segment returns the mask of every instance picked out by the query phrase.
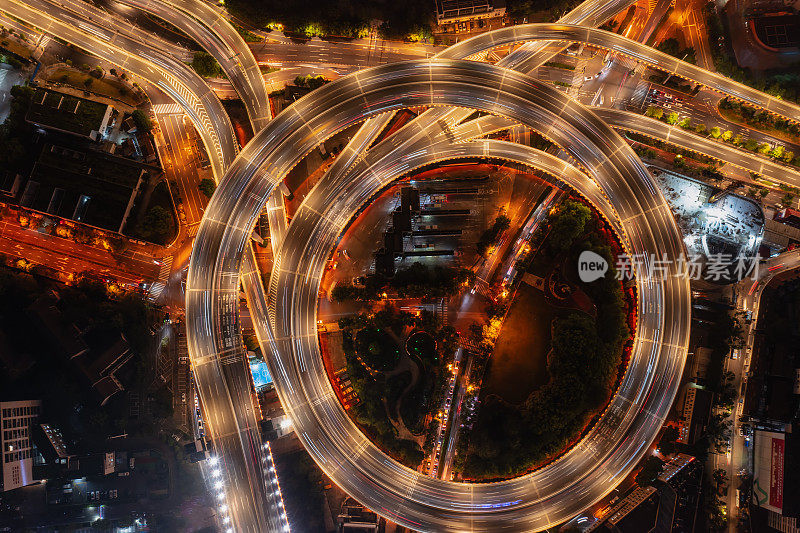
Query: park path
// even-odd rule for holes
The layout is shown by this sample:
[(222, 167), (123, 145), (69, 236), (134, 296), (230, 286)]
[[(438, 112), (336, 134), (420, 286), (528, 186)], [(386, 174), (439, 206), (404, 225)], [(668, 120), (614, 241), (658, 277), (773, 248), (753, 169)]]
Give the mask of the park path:
[(384, 372), (384, 375), (387, 380), (392, 377), (407, 371), (411, 373), (411, 381), (406, 387), (400, 395), (395, 405), (390, 408), (386, 402), (385, 396), (383, 402), (385, 407), (390, 414), (390, 421), (398, 432), (398, 437), (402, 439), (407, 439), (417, 442), (422, 448), (424, 445), (424, 435), (418, 436), (412, 433), (406, 426), (400, 414), (399, 408), (408, 393), (418, 383), (420, 372), (419, 365), (412, 360), (403, 348), (405, 343), (389, 328), (384, 328), (384, 331), (391, 336), (396, 343), (403, 349), (404, 353), (402, 358), (395, 368), (390, 371)]

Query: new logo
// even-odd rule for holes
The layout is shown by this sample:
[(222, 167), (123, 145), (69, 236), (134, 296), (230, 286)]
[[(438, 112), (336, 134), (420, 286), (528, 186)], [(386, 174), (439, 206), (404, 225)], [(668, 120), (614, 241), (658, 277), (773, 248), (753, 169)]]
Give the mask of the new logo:
[(608, 263), (603, 257), (594, 252), (589, 250), (585, 250), (580, 255), (578, 261), (578, 275), (582, 282), (589, 283), (603, 277), (608, 270)]

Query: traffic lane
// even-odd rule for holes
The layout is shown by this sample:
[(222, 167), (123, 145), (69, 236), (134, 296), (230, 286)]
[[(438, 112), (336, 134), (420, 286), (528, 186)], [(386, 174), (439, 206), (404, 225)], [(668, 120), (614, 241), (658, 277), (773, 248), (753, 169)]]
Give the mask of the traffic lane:
[(124, 33), (126, 37), (139, 41), (148, 41), (151, 45), (157, 43), (157, 47), (161, 49), (182, 61), (191, 61), (192, 55), (188, 49), (174, 42), (167, 40), (156, 34), (145, 30), (124, 17), (116, 15), (96, 5), (80, 0), (60, 0), (61, 5), (80, 17), (95, 21), (102, 21), (106, 27), (113, 28), (118, 32)]
[(508, 27), (478, 36), (456, 44), (437, 56), (441, 58), (467, 57), (494, 47), (516, 42), (536, 40), (581, 42), (601, 47), (645, 62), (659, 69), (702, 84), (709, 88), (754, 105), (794, 121), (800, 121), (800, 106), (769, 96), (762, 92), (696, 66), (614, 33), (594, 28), (561, 24), (529, 24)]
[(169, 154), (170, 162), (166, 170), (168, 177), (178, 183), (181, 197), (184, 201), (188, 225), (199, 223), (202, 216), (205, 202), (199, 189), (200, 178), (197, 166), (197, 157), (184, 120), (185, 115), (174, 114), (168, 115), (157, 115)]
[(204, 2), (157, 0), (123, 0), (129, 4), (150, 12), (181, 29), (194, 39), (218, 61), (244, 103), (255, 131), (264, 126), (271, 116), (268, 98), (258, 65), (244, 41), (233, 28)]
[(666, 111), (675, 111), (682, 117), (686, 116), (692, 119), (694, 124), (705, 124), (709, 129), (714, 126), (718, 126), (722, 131), (731, 130), (734, 135), (739, 134), (746, 138), (752, 138), (762, 142), (766, 142), (774, 146), (783, 145), (786, 149), (796, 153), (800, 152), (800, 145), (792, 141), (773, 136), (767, 133), (740, 123), (731, 121), (721, 114), (718, 108), (718, 103), (723, 97), (715, 93), (701, 94), (693, 98), (686, 98), (686, 95), (676, 91), (665, 90), (673, 95), (677, 98), (672, 103), (668, 102), (661, 103), (657, 101), (652, 104), (662, 108)]
[[(228, 118), (219, 101), (196, 74), (180, 62), (119, 35), (108, 29), (104, 30), (91, 23), (77, 19), (58, 5), (38, 0), (12, 0), (3, 5), (3, 10), (40, 27), (47, 32), (73, 43), (135, 74), (148, 79), (175, 99), (199, 127), (216, 171), (221, 176), (226, 161), (232, 159), (237, 151), (234, 134)], [(88, 30), (84, 31), (78, 29), (79, 25)], [(191, 87), (195, 92), (190, 92), (186, 87)]]
[(122, 257), (118, 258), (106, 250), (80, 244), (58, 237), (23, 228), (15, 223), (0, 220), (0, 251), (11, 256), (24, 258), (35, 263), (56, 268), (62, 272), (75, 274), (86, 271), (94, 271), (106, 274), (120, 281), (131, 283), (138, 283), (142, 281), (152, 281), (158, 277), (159, 268), (152, 259), (138, 259)]
[(615, 109), (594, 108), (595, 112), (608, 123), (618, 129), (639, 133), (730, 164), (751, 172), (755, 172), (768, 178), (795, 186), (800, 186), (800, 172), (792, 167), (785, 166), (765, 157), (735, 147), (717, 140), (702, 136), (676, 126), (671, 126), (658, 120), (634, 113)]
[(382, 44), (372, 44), (361, 42), (332, 42), (315, 39), (304, 43), (280, 43), (272, 41), (267, 41), (259, 43), (249, 43), (250, 48), (258, 61), (276, 61), (286, 63), (293, 63), (329, 65), (342, 65), (363, 67), (381, 63), (389, 63), (408, 60), (414, 60), (429, 57), (438, 50), (416, 45), (404, 45), (400, 43)]
[[(575, 24), (585, 26), (597, 26), (612, 18), (635, 3), (635, 0), (586, 0), (558, 20), (558, 24)], [(560, 52), (568, 47), (558, 41), (549, 41), (526, 42), (517, 50), (508, 56), (502, 65), (523, 72), (530, 72), (554, 56), (554, 49)]]

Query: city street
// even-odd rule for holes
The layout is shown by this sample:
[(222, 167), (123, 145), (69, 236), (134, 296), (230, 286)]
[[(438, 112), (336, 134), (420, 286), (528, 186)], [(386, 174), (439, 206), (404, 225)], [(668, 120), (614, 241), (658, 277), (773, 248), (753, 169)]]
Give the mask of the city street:
[(21, 227), (16, 220), (0, 220), (0, 252), (11, 258), (23, 258), (35, 264), (53, 268), (67, 275), (75, 275), (85, 272), (93, 272), (101, 276), (137, 287), (139, 283), (152, 281), (158, 276), (159, 267), (148, 254), (135, 250), (139, 247), (134, 245), (121, 254), (115, 255), (101, 247), (82, 245), (67, 239)]

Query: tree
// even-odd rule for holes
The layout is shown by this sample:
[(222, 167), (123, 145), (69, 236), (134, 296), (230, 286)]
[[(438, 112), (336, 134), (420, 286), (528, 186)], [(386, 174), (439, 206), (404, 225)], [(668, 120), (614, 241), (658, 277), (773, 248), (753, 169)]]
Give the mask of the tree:
[(298, 76), (294, 79), (294, 83), (296, 86), (309, 88), (313, 90), (331, 81), (320, 75), (314, 76), (308, 75), (306, 76)]
[(216, 183), (212, 179), (208, 178), (204, 178), (199, 182), (198, 187), (199, 189), (206, 197), (211, 198), (216, 188)]
[(728, 130), (726, 130), (726, 131), (722, 133), (721, 138), (723, 141), (727, 142), (731, 139), (733, 135), (732, 131)]
[(248, 334), (243, 336), (243, 340), (246, 347), (248, 351), (255, 352), (259, 355), (260, 353), (260, 346), (257, 339), (256, 335), (252, 334)]
[(550, 216), (548, 221), (550, 228), (550, 232), (548, 236), (548, 241), (553, 250), (558, 253), (568, 250), (576, 238), (584, 233), (586, 225), (591, 218), (591, 210), (585, 205), (576, 201), (568, 201), (563, 203), (556, 213)]
[(790, 206), (795, 196), (791, 193), (787, 193), (782, 197), (781, 202), (784, 206)]
[(692, 126), (690, 117), (684, 117), (678, 124), (678, 126), (684, 129), (688, 129)]
[(679, 116), (676, 112), (672, 112), (667, 116), (666, 121), (668, 124), (672, 125), (676, 124), (679, 120)]
[(722, 132), (720, 128), (716, 126), (715, 126), (710, 130), (710, 134), (713, 138), (718, 139), (722, 134)]
[(771, 156), (778, 159), (782, 158), (782, 157), (784, 153), (785, 149), (783, 145), (777, 145), (771, 152)]
[(765, 142), (766, 143), (761, 143), (758, 147), (758, 152), (763, 155), (767, 155), (770, 151), (771, 149), (769, 144)]
[(505, 231), (510, 225), (510, 219), (504, 215), (499, 215), (495, 220), (492, 226), (483, 233), (476, 245), (478, 252), (481, 256), (485, 256), (488, 248), (496, 243), (501, 233)]
[(194, 54), (191, 64), (192, 68), (202, 77), (220, 77), (223, 73), (219, 64), (213, 56), (204, 51), (196, 51)]
[(658, 447), (663, 455), (670, 455), (676, 452), (676, 442), (680, 436), (678, 429), (674, 426), (667, 426), (665, 429), (659, 442)]
[(695, 127), (695, 129), (696, 133), (700, 134), (704, 134), (707, 130), (707, 128), (705, 124), (697, 124)]
[(664, 113), (663, 109), (653, 106), (649, 106), (645, 114), (646, 116), (660, 120), (663, 117)]
[(649, 455), (644, 461), (641, 469), (634, 479), (640, 485), (649, 485), (657, 478), (663, 468), (664, 462), (656, 456)]
[(728, 478), (727, 473), (724, 469), (720, 468), (713, 471), (713, 479), (715, 483), (718, 487), (728, 485)]
[(172, 233), (174, 226), (173, 216), (164, 208), (158, 205), (149, 209), (140, 223), (138, 227), (139, 233), (146, 239), (163, 244), (165, 239)]
[(785, 151), (783, 155), (782, 160), (787, 163), (791, 163), (793, 161), (794, 157), (794, 152), (790, 151)]
[(139, 109), (137, 109), (132, 112), (132, 117), (138, 129), (146, 133), (152, 131), (152, 122), (149, 116), (143, 111)]
[(88, 89), (93, 84), (94, 80), (94, 78), (90, 77), (83, 81), (84, 86)]
[(314, 90), (320, 87), (329, 81), (322, 76), (318, 75), (313, 77), (309, 76), (307, 80), (307, 84), (310, 89)]
[(739, 146), (744, 142), (742, 135), (738, 134), (733, 138), (732, 142), (734, 145)]

